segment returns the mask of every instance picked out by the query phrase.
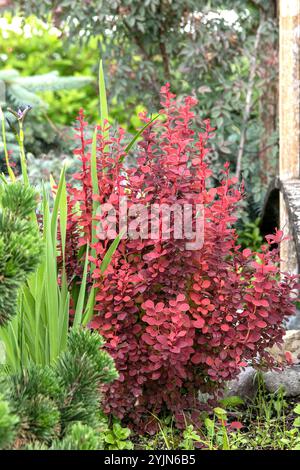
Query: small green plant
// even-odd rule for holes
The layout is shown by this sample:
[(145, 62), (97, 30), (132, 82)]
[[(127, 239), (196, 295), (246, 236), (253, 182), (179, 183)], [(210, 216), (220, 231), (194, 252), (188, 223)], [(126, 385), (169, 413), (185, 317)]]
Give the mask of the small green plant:
[(268, 395), (265, 385), (261, 372), (256, 373), (257, 389), (257, 393), (253, 405), (250, 409), (255, 409), (255, 415), (258, 422), (265, 422), (269, 423), (275, 420), (279, 423), (280, 421), (285, 419), (285, 411), (288, 406), (287, 402), (285, 398), (285, 393), (283, 387), (274, 393)]
[(264, 383), (260, 374), (257, 377), (258, 385), (258, 392), (253, 402), (249, 403), (243, 413), (243, 420), (246, 424), (246, 431), (230, 432), (230, 447), (232, 450), (241, 449), (250, 450), (254, 449), (257, 450), (261, 449), (288, 450), (300, 449), (300, 433), (297, 424), (299, 423), (297, 415), (293, 422), (292, 417), (300, 413), (299, 404), (293, 410), (285, 397), (283, 390), (279, 390), (275, 393), (270, 394), (266, 391)]
[(150, 450), (170, 450), (179, 448), (180, 440), (180, 434), (178, 430), (174, 426), (174, 417), (170, 415), (165, 416), (163, 419), (159, 418), (153, 415), (154, 420), (158, 423), (159, 432), (152, 435), (141, 436), (137, 447), (135, 447), (139, 449)]
[(129, 450), (134, 448), (133, 443), (129, 439), (131, 433), (130, 429), (124, 427), (118, 422), (114, 422), (112, 426), (108, 431), (105, 436), (105, 440), (106, 446), (109, 450)]
[(294, 427), (300, 428), (300, 404), (299, 404), (293, 409), (295, 410), (293, 410), (296, 415), (298, 415), (294, 421), (293, 424)]
[(227, 412), (222, 408), (218, 407), (214, 409), (214, 414), (212, 419), (208, 417), (205, 420), (205, 427), (207, 431), (207, 439), (206, 446), (211, 450), (220, 449), (225, 450), (229, 450), (230, 446), (227, 425), (226, 427), (227, 419)]
[(259, 226), (260, 224), (260, 218), (256, 218), (254, 222), (245, 222), (242, 228), (238, 230), (238, 240), (241, 245), (243, 249), (249, 248), (255, 251), (260, 251), (263, 242), (263, 238), (261, 234)]
[(180, 448), (184, 450), (193, 450), (195, 449), (195, 445), (200, 444), (198, 443), (203, 444), (204, 442), (203, 440), (195, 429), (193, 425), (188, 425), (185, 429), (183, 433), (183, 438), (181, 442), (180, 443)]
[(210, 415), (203, 415), (200, 426), (187, 422), (184, 430), (180, 431), (172, 426), (173, 419), (170, 415), (163, 420), (159, 420), (159, 432), (150, 437), (141, 436), (136, 448), (150, 450), (156, 449), (173, 450), (193, 450), (198, 449), (205, 450), (258, 450), (262, 449), (295, 450), (300, 450), (300, 404), (292, 409), (281, 392), (274, 394), (268, 394), (261, 383), (261, 391), (252, 403), (244, 403), (240, 397), (227, 397), (220, 401), (223, 407), (216, 407)]

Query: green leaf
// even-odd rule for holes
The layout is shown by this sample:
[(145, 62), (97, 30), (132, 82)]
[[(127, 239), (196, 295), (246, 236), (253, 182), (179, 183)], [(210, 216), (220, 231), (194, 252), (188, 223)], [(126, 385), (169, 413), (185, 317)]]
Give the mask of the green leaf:
[(94, 309), (95, 303), (96, 293), (97, 289), (93, 285), (90, 292), (86, 306), (84, 313), (82, 322), (83, 326), (86, 326), (92, 318), (94, 313)]
[(300, 417), (298, 417), (294, 420), (293, 425), (293, 426), (298, 427), (300, 427)]
[(214, 412), (217, 417), (222, 420), (226, 420), (227, 416), (226, 410), (223, 409), (219, 407), (215, 407), (217, 408), (214, 408)]
[[(51, 220), (51, 226), (52, 240), (56, 242), (57, 234), (57, 225), (59, 209), (62, 209), (63, 223), (63, 230), (66, 223), (66, 190), (65, 171), (65, 167), (63, 167), (60, 177), (59, 183), (55, 197), (54, 201), (54, 205)], [(64, 235), (64, 244), (65, 242), (65, 232)], [(56, 245), (55, 248), (56, 250)]]
[(61, 192), (59, 204), (59, 212), (60, 218), (59, 216), (60, 229), (61, 243), (63, 262), (65, 262), (65, 249), (66, 243), (67, 221), (67, 192), (66, 185), (65, 174), (64, 171), (61, 175), (61, 179), (63, 179)]
[(92, 145), (91, 154), (91, 173), (92, 183), (93, 195), (98, 195), (99, 193), (99, 187), (97, 171), (97, 127), (95, 127), (93, 135)]
[(220, 404), (221, 404), (223, 408), (234, 408), (244, 404), (244, 400), (238, 396), (229, 396), (225, 398), (224, 397), (221, 401), (220, 399)]
[[(137, 140), (147, 128), (150, 125), (161, 115), (156, 115), (140, 129), (127, 146), (125, 150), (126, 152), (127, 154), (133, 146)], [(123, 157), (119, 160), (122, 161), (123, 161), (124, 157)]]
[(109, 444), (115, 444), (115, 440), (114, 436), (110, 433), (106, 435), (105, 438), (105, 442)]
[[(100, 124), (103, 130), (105, 120), (108, 121), (108, 109), (106, 91), (105, 82), (102, 59), (100, 60), (99, 69), (99, 88), (100, 110)], [(107, 132), (105, 132), (104, 135), (105, 139), (107, 136)]]
[(64, 89), (77, 89), (87, 85), (93, 81), (93, 77), (84, 76), (80, 76), (76, 77), (72, 76), (66, 76), (60, 77), (57, 71), (53, 71), (46, 74), (37, 75), (26, 77), (19, 77), (14, 80), (14, 83), (18, 84), (30, 91), (35, 93), (37, 92), (52, 91), (56, 91)]
[(113, 255), (118, 247), (120, 241), (125, 232), (125, 228), (116, 238), (112, 243), (108, 249), (102, 261), (100, 269), (103, 275), (106, 270), (112, 259)]
[(75, 312), (73, 324), (73, 327), (77, 327), (81, 325), (82, 324), (83, 312), (85, 296), (86, 292), (87, 282), (88, 260), (89, 252), (89, 245), (87, 245), (86, 252), (83, 275), (82, 276), (80, 289)]
[(294, 410), (294, 414), (295, 413), (300, 415), (300, 404), (299, 404), (294, 408), (293, 412)]
[[(93, 195), (99, 195), (99, 185), (97, 171), (97, 128), (96, 126), (93, 135), (91, 154), (91, 171), (92, 187)], [(95, 218), (97, 214), (97, 211), (100, 205), (99, 201), (93, 199), (92, 208), (93, 206), (92, 221), (92, 244), (96, 244), (96, 237)], [(93, 247), (91, 254), (94, 258), (97, 255)]]
[(205, 426), (209, 433), (213, 433), (214, 427), (214, 421), (209, 418), (206, 418), (204, 422)]

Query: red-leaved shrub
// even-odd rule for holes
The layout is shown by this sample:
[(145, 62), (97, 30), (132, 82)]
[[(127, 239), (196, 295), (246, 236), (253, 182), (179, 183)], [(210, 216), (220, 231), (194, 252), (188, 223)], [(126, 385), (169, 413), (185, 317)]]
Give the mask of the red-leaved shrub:
[[(296, 278), (286, 275), (280, 278), (278, 249), (269, 249), (283, 237), (281, 231), (269, 238), (261, 253), (253, 253), (250, 249), (240, 250), (234, 225), (236, 208), (242, 197), (242, 190), (229, 175), (229, 165), (226, 164), (218, 187), (209, 187), (208, 182), (212, 173), (206, 162), (208, 140), (213, 136), (209, 121), (204, 121), (204, 128), (200, 133), (193, 130), (195, 98), (187, 97), (181, 105), (177, 103), (167, 84), (161, 89), (163, 121), (152, 123), (143, 133), (143, 138), (138, 144), (136, 164), (134, 168), (127, 168), (123, 129), (105, 138), (106, 133), (99, 128), (97, 140), (97, 162), (99, 186), (99, 195), (93, 195), (91, 177), (91, 141), (85, 137), (86, 122), (81, 110), (78, 120), (78, 136), (81, 145), (77, 151), (82, 163), (81, 173), (77, 175), (77, 185), (69, 188), (69, 197), (67, 267), (71, 276), (81, 271), (80, 247), (91, 243), (95, 254), (91, 260), (95, 265), (90, 281), (96, 282), (97, 288), (95, 315), (90, 325), (105, 337), (107, 349), (113, 357), (120, 374), (119, 379), (105, 390), (105, 411), (121, 418), (125, 417), (140, 430), (150, 429), (149, 421), (164, 408), (174, 413), (179, 426), (185, 414), (199, 411), (198, 392), (222, 389), (226, 381), (236, 376), (241, 368), (247, 364), (270, 368), (273, 362), (266, 349), (282, 341), (284, 330), (282, 324), (284, 318), (295, 313), (290, 291), (296, 287)], [(172, 227), (168, 240), (160, 233), (157, 239), (134, 239), (122, 240), (105, 275), (101, 275), (100, 264), (111, 240), (98, 240), (92, 245), (92, 229), (96, 222), (92, 217), (93, 201), (112, 204), (118, 213), (119, 198), (126, 195), (129, 207), (137, 203), (146, 205), (183, 203), (204, 204), (204, 244), (199, 250), (187, 250), (184, 239), (175, 239)]]

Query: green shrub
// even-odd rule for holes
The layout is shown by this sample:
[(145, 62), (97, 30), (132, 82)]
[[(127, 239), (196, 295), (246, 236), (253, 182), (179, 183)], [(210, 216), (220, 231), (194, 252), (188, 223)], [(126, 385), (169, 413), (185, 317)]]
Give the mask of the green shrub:
[(4, 398), (0, 394), (0, 449), (8, 447), (13, 441), (15, 437), (16, 431), (16, 427), (18, 423), (19, 419), (16, 415), (12, 413), (9, 401)]
[(105, 435), (105, 441), (106, 445), (109, 450), (128, 450), (133, 449), (133, 443), (129, 439), (131, 432), (129, 428), (123, 427), (119, 422), (115, 422)]
[(22, 286), (29, 274), (35, 270), (40, 262), (42, 250), (42, 243), (37, 224), (31, 216), (36, 207), (36, 202), (37, 194), (34, 189), (18, 182), (11, 184), (7, 184), (3, 183), (0, 189), (0, 325), (4, 325), (16, 314), (17, 308), (17, 299), (18, 289)]
[(102, 434), (98, 431), (87, 425), (86, 425), (79, 422), (72, 425), (67, 431), (65, 436), (62, 440), (58, 440), (54, 441), (51, 447), (51, 450), (103, 450), (104, 446)]
[(97, 412), (100, 402), (100, 392), (99, 385), (113, 381), (118, 376), (112, 359), (102, 348), (104, 344), (102, 337), (99, 338), (98, 333), (82, 329), (78, 330), (72, 329), (69, 335), (68, 346), (67, 350), (58, 359), (56, 367), (56, 374), (59, 385), (60, 393), (59, 398), (62, 428), (64, 429), (71, 423), (75, 421), (79, 421), (92, 426), (96, 426), (98, 422)]
[(97, 333), (82, 329), (71, 329), (68, 339), (67, 350), (61, 355), (53, 366), (42, 367), (32, 364), (25, 370), (12, 375), (2, 375), (0, 382), (0, 392), (4, 398), (0, 403), (0, 437), (6, 435), (7, 439), (1, 438), (1, 448), (10, 444), (18, 448), (30, 445), (41, 448), (100, 448), (102, 440), (98, 435), (101, 424), (101, 396), (99, 392), (102, 384), (112, 381), (118, 376), (112, 359), (103, 349), (103, 340)]

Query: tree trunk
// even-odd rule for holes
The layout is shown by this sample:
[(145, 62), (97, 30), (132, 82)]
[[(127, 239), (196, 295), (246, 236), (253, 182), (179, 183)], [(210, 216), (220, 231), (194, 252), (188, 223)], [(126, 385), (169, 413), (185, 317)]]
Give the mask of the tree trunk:
[[(260, 114), (263, 130), (263, 134), (260, 143), (260, 149), (259, 154), (260, 162), (261, 180), (265, 187), (278, 173), (279, 168), (278, 161), (272, 166), (272, 161), (273, 145), (270, 145), (270, 140), (277, 130), (278, 104), (278, 74), (277, 72), (275, 77), (270, 77), (260, 101)], [(265, 59), (261, 66), (266, 75), (264, 78), (268, 79), (268, 73), (273, 72), (275, 68), (278, 72), (278, 66), (279, 47), (278, 40), (263, 43), (263, 48), (262, 55)], [(278, 17), (278, 2), (274, 1), (273, 4), (273, 8), (270, 8), (266, 11), (267, 17), (266, 19), (276, 20)]]

